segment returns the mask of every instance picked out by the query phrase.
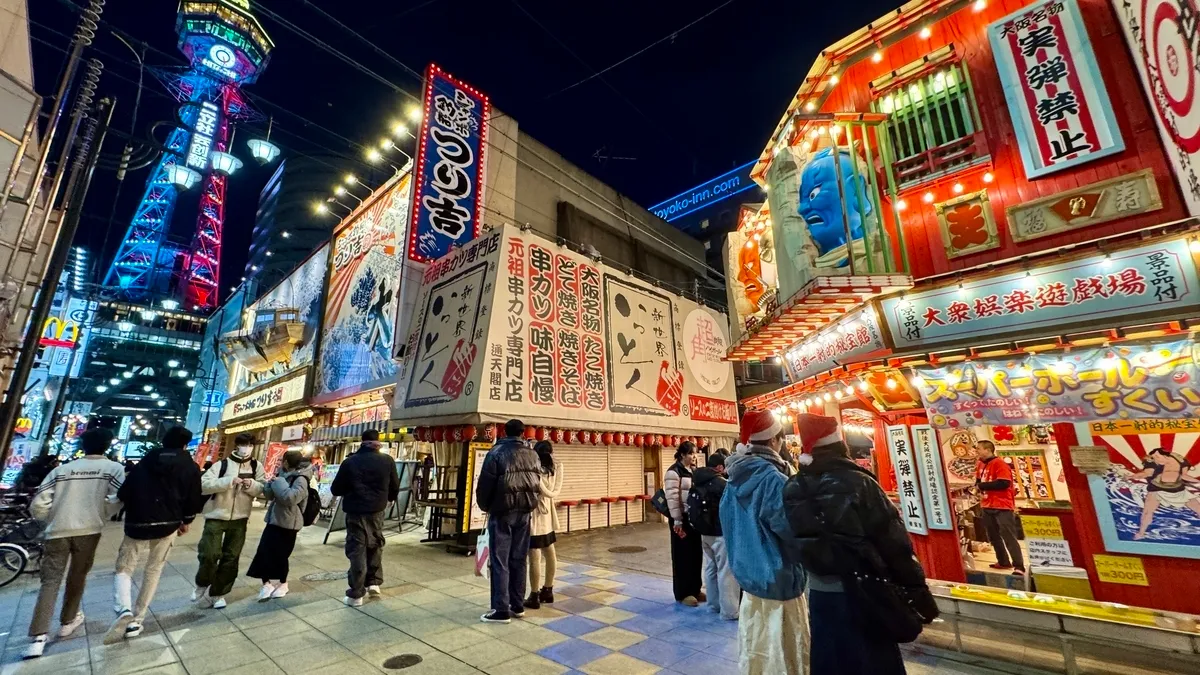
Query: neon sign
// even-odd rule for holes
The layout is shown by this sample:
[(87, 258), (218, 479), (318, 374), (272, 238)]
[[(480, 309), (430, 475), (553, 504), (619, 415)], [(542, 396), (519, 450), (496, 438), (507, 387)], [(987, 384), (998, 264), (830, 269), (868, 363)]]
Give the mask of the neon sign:
[[(57, 317), (49, 317), (44, 324), (42, 334), (38, 344), (43, 347), (61, 347), (69, 349), (73, 348), (78, 340), (79, 334), (79, 327), (76, 322), (69, 320), (64, 320)], [(69, 330), (71, 335), (66, 337)]]
[(734, 169), (647, 209), (657, 216), (669, 222), (690, 214), (700, 209), (719, 202), (756, 186), (750, 175), (750, 171), (756, 162), (751, 162)]
[(187, 166), (198, 171), (206, 171), (209, 164), (209, 154), (219, 121), (219, 110), (215, 104), (206, 101), (202, 104), (193, 130), (193, 134), (186, 159)]
[(233, 68), (238, 64), (235, 52), (227, 45), (217, 42), (212, 45), (207, 56), (201, 59), (201, 64), (206, 68), (220, 75), (233, 80), (238, 79), (239, 73)]

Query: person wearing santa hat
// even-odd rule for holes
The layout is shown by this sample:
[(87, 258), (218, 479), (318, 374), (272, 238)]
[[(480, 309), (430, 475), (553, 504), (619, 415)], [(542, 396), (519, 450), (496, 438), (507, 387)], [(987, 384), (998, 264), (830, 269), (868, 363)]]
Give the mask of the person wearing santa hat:
[(780, 454), (783, 443), (783, 427), (770, 411), (750, 410), (742, 417), (740, 450), (726, 460), (728, 481), (719, 508), (721, 527), (725, 539), (730, 570), (744, 591), (739, 612), (739, 668), (743, 675), (797, 675), (808, 672), (809, 632), (807, 602), (805, 598), (806, 574), (799, 560), (794, 538), (784, 513), (783, 490), (791, 467)]
[[(803, 449), (813, 457), (786, 484), (783, 499), (789, 523), (799, 545), (800, 559), (808, 572), (810, 620), (814, 649), (810, 656), (811, 675), (890, 675), (906, 673), (896, 635), (909, 630), (914, 640), (922, 623), (929, 623), (939, 614), (921, 566), (913, 554), (911, 542), (898, 512), (871, 473), (853, 461), (834, 418), (802, 413), (797, 420)], [(909, 604), (903, 616), (881, 611), (859, 580), (863, 574), (887, 580)], [(881, 618), (866, 629), (863, 615)]]

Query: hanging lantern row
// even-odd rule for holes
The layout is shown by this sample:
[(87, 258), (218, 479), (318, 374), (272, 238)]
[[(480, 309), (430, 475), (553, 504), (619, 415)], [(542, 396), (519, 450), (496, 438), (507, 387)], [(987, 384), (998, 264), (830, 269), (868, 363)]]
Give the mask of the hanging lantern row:
[[(675, 448), (687, 440), (701, 447), (711, 444), (711, 439), (704, 437), (581, 430), (572, 430), (542, 427), (525, 427), (526, 440), (545, 441), (569, 445), (610, 445), (636, 447), (652, 447), (657, 445)], [(459, 442), (474, 441), (487, 442), (494, 441), (503, 435), (502, 425), (488, 424), (477, 427), (473, 425), (426, 427), (417, 427), (414, 432), (416, 440), (426, 442)]]

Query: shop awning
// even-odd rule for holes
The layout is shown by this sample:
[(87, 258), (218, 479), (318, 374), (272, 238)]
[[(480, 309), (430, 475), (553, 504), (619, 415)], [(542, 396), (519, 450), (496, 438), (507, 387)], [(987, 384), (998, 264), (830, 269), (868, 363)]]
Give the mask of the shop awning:
[(361, 438), (362, 433), (372, 429), (380, 432), (381, 437), (388, 432), (389, 420), (377, 420), (373, 421), (355, 423), (333, 427), (324, 427), (313, 430), (311, 440), (315, 442), (327, 442)]
[(875, 297), (908, 289), (914, 285), (910, 276), (899, 274), (881, 274), (877, 275), (861, 275), (821, 276), (813, 278), (807, 285), (763, 319), (757, 327), (747, 333), (727, 351), (727, 359), (740, 361), (765, 360), (776, 355), (829, 323), (862, 306)]

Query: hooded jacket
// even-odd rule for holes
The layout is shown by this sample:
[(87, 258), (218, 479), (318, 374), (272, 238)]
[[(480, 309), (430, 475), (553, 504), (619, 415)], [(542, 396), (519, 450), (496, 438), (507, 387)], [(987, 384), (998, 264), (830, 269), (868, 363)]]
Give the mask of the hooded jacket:
[(190, 524), (203, 507), (205, 499), (202, 494), (200, 469), (184, 449), (164, 449), (151, 450), (129, 473), (118, 492), (118, 498), (126, 505), (125, 533), (130, 539), (146, 540), (166, 537), (184, 524)]
[(794, 538), (783, 512), (783, 493), (786, 477), (780, 467), (782, 462), (778, 454), (763, 446), (752, 446), (749, 453), (737, 453), (726, 460), (727, 482), (720, 504), (719, 513), (731, 571), (743, 589), (756, 597), (780, 601), (798, 598), (805, 591), (806, 575), (800, 564)]
[(312, 477), (313, 469), (311, 464), (300, 469), (284, 472), (264, 486), (263, 496), (270, 501), (264, 519), (264, 523), (289, 530), (298, 531), (303, 527), (303, 512), (309, 495), (308, 490)]
[(331, 494), (342, 498), (342, 508), (345, 513), (358, 514), (371, 514), (385, 511), (388, 503), (397, 499), (400, 487), (395, 461), (392, 457), (381, 452), (378, 442), (368, 441), (362, 443), (356, 452), (342, 462), (330, 487)]
[[(209, 498), (205, 506), (204, 517), (209, 520), (231, 521), (248, 519), (252, 509), (254, 498), (262, 494), (265, 475), (262, 463), (254, 462), (254, 486), (248, 489), (234, 486), (234, 481), (238, 479), (243, 471), (248, 474), (251, 470), (251, 460), (240, 464), (230, 459), (215, 462), (201, 477), (202, 493)], [(225, 465), (225, 476), (221, 476), (221, 467)]]
[(933, 604), (922, 567), (914, 555), (910, 539), (896, 507), (888, 498), (872, 474), (838, 452), (814, 448), (812, 462), (801, 467), (799, 472), (787, 482), (783, 496), (789, 527), (797, 539), (801, 561), (810, 573), (830, 578), (842, 577), (858, 566), (869, 565), (867, 571), (882, 574), (900, 586), (917, 591), (918, 610)]
[(540, 496), (540, 461), (536, 452), (520, 438), (503, 438), (498, 441), (485, 457), (476, 488), (476, 500), (480, 509), (492, 516), (499, 516), (510, 512), (529, 513), (536, 509)]

